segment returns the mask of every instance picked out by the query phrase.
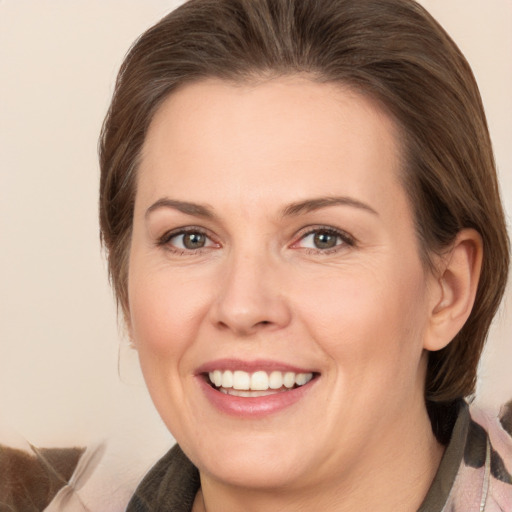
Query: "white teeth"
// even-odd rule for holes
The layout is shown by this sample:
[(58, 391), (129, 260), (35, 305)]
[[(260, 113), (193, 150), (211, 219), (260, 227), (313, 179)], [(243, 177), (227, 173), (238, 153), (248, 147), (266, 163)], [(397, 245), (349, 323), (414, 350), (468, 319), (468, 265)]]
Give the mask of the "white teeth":
[[(257, 391), (277, 390), (283, 388), (290, 389), (296, 386), (302, 386), (308, 383), (313, 377), (313, 373), (301, 373), (272, 371), (270, 375), (263, 371), (257, 371), (251, 374), (247, 372), (239, 370), (233, 371), (227, 370), (225, 371), (215, 370), (209, 373), (209, 378), (212, 383), (223, 392), (239, 396), (261, 396)], [(232, 390), (238, 390), (233, 394)]]
[(278, 389), (282, 387), (283, 385), (283, 377), (282, 372), (277, 371), (273, 371), (270, 375), (269, 380), (269, 385), (270, 389)]
[(250, 390), (267, 390), (269, 387), (269, 378), (266, 372), (262, 371), (257, 371), (251, 375), (250, 386)]
[(308, 376), (312, 374), (310, 374), (300, 373), (295, 376), (295, 383), (299, 386), (301, 386), (305, 384), (311, 380), (311, 377)]
[(222, 381), (221, 386), (224, 388), (229, 388), (233, 387), (233, 374), (230, 370), (223, 372), (222, 377)]
[(253, 397), (266, 396), (279, 393), (282, 391), (270, 390), (252, 391), (248, 391), (236, 390), (232, 388), (219, 388), (219, 391), (225, 394), (242, 397)]
[(233, 374), (233, 388), (239, 390), (249, 390), (251, 382), (250, 381), (250, 377), (249, 373), (242, 371), (234, 371)]
[(295, 382), (295, 374), (292, 372), (286, 372), (284, 376), (283, 383), (286, 388), (291, 388), (294, 386)]

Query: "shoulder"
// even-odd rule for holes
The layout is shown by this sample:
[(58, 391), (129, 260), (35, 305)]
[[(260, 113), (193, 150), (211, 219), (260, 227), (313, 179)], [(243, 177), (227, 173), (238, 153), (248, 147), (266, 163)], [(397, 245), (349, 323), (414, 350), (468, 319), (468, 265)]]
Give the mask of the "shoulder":
[(464, 455), (451, 495), (451, 501), (457, 510), (494, 512), (505, 511), (512, 511), (512, 399), (498, 411), (482, 408), (472, 405), (470, 409), (470, 418), (464, 450)]
[(189, 512), (199, 487), (199, 474), (197, 469), (185, 455), (178, 445), (176, 445), (151, 468), (137, 488), (125, 512), (154, 512), (158, 511)]

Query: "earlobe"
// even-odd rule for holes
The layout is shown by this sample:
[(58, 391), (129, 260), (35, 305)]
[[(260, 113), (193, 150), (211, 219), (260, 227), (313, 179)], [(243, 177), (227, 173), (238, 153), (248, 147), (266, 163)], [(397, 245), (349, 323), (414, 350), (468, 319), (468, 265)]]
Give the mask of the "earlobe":
[(481, 268), (483, 253), (483, 244), (480, 234), (473, 229), (464, 229), (458, 233), (449, 251), (441, 257), (438, 268), (439, 272), (435, 286), (434, 301), (432, 306), (428, 332), (424, 344), (425, 349), (431, 351), (437, 351), (448, 345), (464, 325), (471, 312), (476, 295)]

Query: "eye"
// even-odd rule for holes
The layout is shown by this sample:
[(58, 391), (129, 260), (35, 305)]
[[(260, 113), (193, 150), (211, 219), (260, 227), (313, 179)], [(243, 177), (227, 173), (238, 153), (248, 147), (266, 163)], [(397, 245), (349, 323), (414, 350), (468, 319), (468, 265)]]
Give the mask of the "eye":
[(176, 249), (182, 251), (196, 251), (210, 247), (215, 247), (218, 245), (202, 231), (198, 229), (184, 229), (164, 234), (158, 241), (158, 245), (166, 246), (172, 249)]
[(203, 248), (207, 243), (207, 237), (203, 233), (195, 232), (190, 232), (178, 235), (171, 238), (170, 242), (174, 241), (174, 245), (180, 248), (192, 250), (197, 249)]
[(354, 246), (354, 240), (350, 236), (343, 232), (332, 228), (317, 228), (315, 229), (311, 229), (302, 235), (302, 237), (293, 245), (296, 247), (315, 250), (321, 252), (329, 252), (330, 250), (334, 250), (343, 245)]
[(320, 249), (328, 249), (332, 248), (341, 243), (340, 237), (337, 234), (324, 230), (311, 233), (305, 236), (302, 240), (302, 245), (305, 247)]

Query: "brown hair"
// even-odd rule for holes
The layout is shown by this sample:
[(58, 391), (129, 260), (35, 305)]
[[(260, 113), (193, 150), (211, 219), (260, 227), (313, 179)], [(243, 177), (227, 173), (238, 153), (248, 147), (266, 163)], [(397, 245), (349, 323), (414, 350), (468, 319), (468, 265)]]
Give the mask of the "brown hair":
[(436, 21), (413, 0), (190, 0), (164, 18), (140, 37), (128, 54), (120, 70), (110, 109), (104, 123), (100, 141), (101, 182), (100, 187), (100, 216), (102, 240), (108, 252), (110, 274), (120, 306), (128, 313), (127, 281), (129, 252), (138, 160), (152, 117), (164, 99), (179, 86), (208, 77), (239, 81), (253, 80), (259, 76), (307, 73), (314, 80), (342, 83), (378, 100), (395, 119), (404, 138), (404, 183), (414, 209), (418, 236), (426, 266), (430, 263), (429, 256), (449, 246), (461, 228), (472, 227), (482, 235), (484, 247), (484, 260), (476, 300), (470, 317), (455, 339), (444, 349), (430, 354), (425, 397), (431, 402), (449, 402), (474, 392), (477, 366), (490, 324), (503, 294), (508, 272), (508, 241), (487, 125), (478, 89), (469, 65), (457, 47)]

